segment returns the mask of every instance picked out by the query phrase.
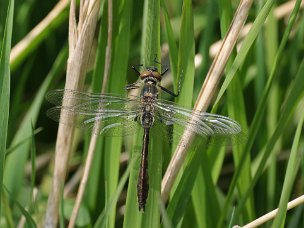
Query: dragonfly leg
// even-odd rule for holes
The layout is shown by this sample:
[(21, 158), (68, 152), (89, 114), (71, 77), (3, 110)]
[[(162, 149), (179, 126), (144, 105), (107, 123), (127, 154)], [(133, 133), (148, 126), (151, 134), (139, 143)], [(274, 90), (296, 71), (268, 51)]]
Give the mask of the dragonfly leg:
[(133, 65), (132, 68), (138, 75), (139, 77), (141, 74), (137, 68), (143, 66), (143, 64), (136, 64), (138, 65)]
[[(159, 86), (163, 91), (169, 94), (174, 97), (178, 97), (180, 93), (182, 80), (183, 80), (183, 71), (182, 71), (179, 79), (178, 86), (178, 91), (176, 95), (174, 92), (173, 92), (169, 90), (164, 87), (163, 88), (160, 84)], [(167, 72), (166, 70), (162, 75)]]
[(126, 90), (138, 89), (140, 86), (136, 85), (140, 83), (139, 81), (136, 82), (132, 83), (126, 86), (125, 87)]
[(154, 62), (160, 65), (162, 67), (160, 68), (165, 68), (165, 69), (162, 73), (161, 71), (161, 76), (163, 76), (169, 69), (167, 65), (160, 64), (162, 63), (157, 60), (157, 55), (155, 55)]
[(174, 97), (178, 97), (179, 96), (179, 92), (180, 92), (179, 90), (177, 94), (176, 94), (173, 92), (169, 90), (164, 87), (163, 87), (160, 85), (158, 86), (165, 92), (169, 94)]

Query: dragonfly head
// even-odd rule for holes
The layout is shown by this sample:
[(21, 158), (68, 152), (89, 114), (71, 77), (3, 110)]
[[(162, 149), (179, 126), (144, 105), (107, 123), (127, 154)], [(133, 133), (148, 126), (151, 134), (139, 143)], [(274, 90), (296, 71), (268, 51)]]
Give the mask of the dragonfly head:
[(158, 80), (156, 81), (161, 81), (161, 73), (159, 72), (157, 67), (153, 66), (147, 66), (145, 70), (141, 72), (140, 77), (143, 80), (147, 78), (153, 78)]

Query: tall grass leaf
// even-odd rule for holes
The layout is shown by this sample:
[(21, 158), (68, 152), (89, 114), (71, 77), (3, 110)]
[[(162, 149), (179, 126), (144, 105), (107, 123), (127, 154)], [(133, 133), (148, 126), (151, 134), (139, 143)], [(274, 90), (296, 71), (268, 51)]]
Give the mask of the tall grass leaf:
[[(7, 7), (7, 16), (5, 24), (4, 32), (4, 36), (1, 41), (2, 47), (1, 45), (0, 60), (0, 111), (1, 109), (0, 116), (0, 189), (2, 189), (3, 183), (3, 176), (4, 166), (7, 138), (8, 125), (9, 113), (10, 89), (10, 69), (9, 62), (11, 46), (12, 31), (13, 25), (14, 0), (9, 0)], [(1, 204), (2, 206), (1, 197), (1, 193), (0, 196), (0, 213), (1, 211)]]
[[(17, 148), (21, 146), (25, 143), (31, 140), (32, 139), (32, 135), (29, 137), (25, 138), (17, 144), (14, 145), (10, 147), (6, 150), (5, 156), (8, 156), (9, 154), (14, 152)], [(42, 128), (37, 128), (37, 129), (33, 131), (33, 135), (35, 135), (39, 133), (44, 129)]]
[(108, 202), (103, 211), (99, 216), (95, 224), (94, 225), (95, 228), (104, 227), (105, 227), (108, 220), (108, 216), (109, 216), (113, 208), (115, 208), (115, 204), (116, 204), (120, 195), (123, 190), (123, 188), (125, 185), (128, 179), (130, 173), (131, 167), (133, 167), (135, 158), (129, 164), (126, 170), (120, 179), (118, 186), (111, 198)]
[(263, 7), (254, 22), (251, 29), (248, 34), (247, 34), (237, 55), (229, 71), (226, 76), (222, 86), (219, 92), (215, 102), (215, 106), (216, 106), (220, 99), (222, 97), (230, 82), (234, 76), (236, 72), (242, 65), (250, 49), (250, 48), (257, 37), (258, 33), (261, 29), (262, 28), (269, 13), (275, 2), (274, 0), (268, 0)]
[[(277, 66), (278, 68), (279, 61), (282, 57), (283, 51), (287, 41), (297, 13), (299, 11), (295, 10), (291, 16), (291, 19), (288, 24), (286, 29), (278, 51), (269, 77), (261, 100), (258, 107), (251, 125), (252, 126), (249, 132), (248, 139), (247, 143), (240, 159), (240, 165), (237, 167), (234, 175), (230, 185), (223, 211), (219, 220), (218, 227), (222, 227), (224, 220), (224, 216), (226, 216), (228, 212), (227, 211), (232, 199), (232, 195), (234, 191), (236, 184), (244, 164), (244, 160), (249, 152), (252, 146), (256, 136), (257, 132), (261, 125), (261, 120), (266, 107), (266, 102), (268, 98), (271, 87), (277, 75), (276, 72)], [(266, 13), (268, 14), (270, 9), (269, 5), (271, 1), (269, 0), (264, 6), (259, 15), (263, 15)], [(231, 72), (231, 76), (233, 76), (235, 72), (231, 71), (234, 69), (234, 64), (233, 64), (230, 71), (227, 76), (227, 79), (230, 72)], [(297, 1), (294, 9), (298, 9), (299, 5), (299, 1)], [(259, 23), (254, 23), (252, 29), (254, 32), (254, 25)], [(238, 208), (236, 211), (236, 218), (238, 215)], [(259, 21), (259, 16), (258, 17), (255, 22)], [(217, 102), (221, 96), (220, 95), (217, 98)], [(221, 89), (225, 88), (224, 83)], [(234, 62), (236, 62), (238, 56), (237, 56)], [(245, 45), (245, 40), (242, 47)], [(253, 181), (250, 185), (252, 186)], [(242, 52), (240, 51), (238, 55)], [(246, 38), (248, 38), (249, 34), (248, 35)]]
[[(32, 133), (31, 126), (31, 119), (34, 125), (36, 123), (42, 102), (44, 102), (44, 96), (49, 87), (54, 79), (59, 76), (59, 73), (63, 71), (67, 57), (67, 48), (65, 47), (59, 54), (55, 61), (53, 66), (37, 93), (34, 99), (32, 104), (24, 117), (22, 122), (14, 137), (12, 142), (11, 147), (18, 144), (26, 138), (31, 137)], [(20, 146), (12, 153), (7, 157), (5, 167), (4, 178), (4, 182), (6, 186), (14, 198), (20, 193), (21, 193), (23, 188), (23, 181), (24, 169), (28, 156), (30, 142), (26, 142)]]
[[(43, 30), (39, 31), (41, 32), (37, 34), (31, 34), (34, 35), (34, 39), (29, 43), (26, 44), (25, 48), (12, 59), (10, 63), (12, 71), (14, 71), (30, 53), (32, 53), (44, 40), (48, 38), (50, 34), (60, 26), (63, 22), (67, 20), (68, 16), (68, 9), (67, 7), (58, 15), (52, 20), (47, 21), (47, 26), (45, 26)], [(66, 6), (68, 5), (67, 3)]]
[[(156, 142), (153, 137), (150, 141), (148, 158), (148, 162), (149, 190), (146, 208), (145, 212), (142, 217), (142, 227), (155, 227), (155, 228), (159, 227), (160, 213), (158, 204), (158, 200), (160, 192), (161, 179), (162, 169), (162, 153), (161, 144)], [(155, 65), (155, 57), (160, 60), (160, 16), (160, 0), (147, 0), (144, 4), (143, 24), (142, 37), (141, 55), (142, 63), (146, 66), (151, 65)], [(164, 70), (160, 68), (162, 67), (157, 66), (159, 70)]]
[[(192, 107), (193, 98), (194, 78), (195, 69), (194, 66), (195, 44), (194, 41), (194, 21), (192, 9), (192, 2), (187, 0), (183, 2), (181, 21), (180, 35), (178, 55), (178, 62), (177, 77), (178, 81), (182, 83), (179, 97), (177, 98), (177, 102), (183, 106), (188, 107)], [(173, 227), (175, 227), (180, 220), (182, 215), (185, 211), (179, 209), (180, 204), (184, 204), (184, 209), (189, 201), (191, 194), (194, 180), (190, 178), (190, 183), (187, 189), (183, 188), (177, 190), (177, 186), (183, 185), (184, 181), (185, 182), (189, 181), (186, 174), (185, 177), (180, 171), (180, 175), (176, 178), (175, 183), (172, 189), (171, 194), (172, 198), (172, 202), (171, 209), (168, 208), (168, 214), (172, 221)], [(196, 176), (198, 168), (195, 166), (190, 166), (189, 169), (193, 168), (192, 169), (192, 174), (194, 173), (196, 174), (192, 176)], [(190, 153), (190, 150), (187, 152)], [(181, 179), (186, 178), (183, 180)]]
[[(194, 34), (194, 25), (192, 8), (191, 1), (187, 1), (189, 0), (183, 2), (181, 23), (180, 34), (179, 48), (178, 57), (178, 62), (177, 77), (181, 86), (181, 90), (179, 95), (176, 100), (181, 105), (187, 107), (192, 107), (193, 97), (194, 75), (195, 71), (194, 66), (194, 55), (195, 51)], [(175, 191), (182, 174), (178, 175), (172, 188), (171, 193), (175, 194)], [(190, 194), (192, 192), (185, 192), (186, 194)]]
[(202, 156), (199, 151), (195, 151), (193, 149), (192, 151), (188, 151), (188, 157), (185, 168), (179, 182), (167, 208), (167, 211), (170, 218), (172, 222), (172, 226), (175, 227), (180, 223), (182, 218), (186, 212), (188, 203), (189, 202), (192, 190), (199, 168), (201, 162)]
[[(120, 1), (120, 5), (114, 6), (113, 11), (114, 15), (113, 22), (113, 36), (116, 39), (113, 39), (112, 54), (112, 63), (110, 75), (109, 80), (109, 84), (108, 88), (111, 93), (120, 94), (125, 94), (124, 90), (126, 79), (126, 74), (128, 66), (129, 48), (129, 42), (125, 41), (130, 39), (130, 21), (132, 5), (132, 1), (128, 0), (124, 1)], [(105, 149), (104, 160), (104, 167), (106, 186), (106, 204), (109, 204), (116, 191), (118, 183), (120, 164), (120, 154), (122, 147), (122, 137), (113, 137), (109, 138), (105, 138), (105, 144), (104, 151)], [(116, 207), (112, 207), (111, 212), (108, 217), (108, 227), (115, 227)]]
[[(164, 17), (165, 23), (165, 30), (168, 42), (169, 47), (170, 63), (172, 75), (176, 77), (178, 65), (178, 50), (172, 27), (170, 21), (167, 8), (165, 3), (164, 0), (161, 0), (161, 6), (163, 13), (162, 13)], [(176, 86), (175, 88), (177, 88), (177, 82), (179, 80), (175, 80), (174, 86)]]
[[(260, 45), (258, 49), (257, 57), (259, 65), (257, 66), (258, 72), (256, 79), (256, 93), (261, 95), (257, 95), (257, 101), (261, 99), (262, 84), (265, 85), (266, 79), (266, 71), (269, 72), (273, 63), (275, 60), (275, 56), (278, 49), (278, 39), (279, 41), (278, 32), (278, 22), (275, 17), (274, 10), (272, 10), (266, 22), (265, 27), (264, 34), (260, 37), (270, 37), (265, 40), (265, 46), (264, 48), (260, 41), (257, 45)], [(270, 210), (276, 206), (274, 202), (276, 195), (274, 194), (276, 189), (277, 177), (276, 173), (278, 166), (276, 159), (277, 155), (281, 150), (282, 144), (280, 139), (275, 148), (276, 152), (272, 154), (272, 158), (268, 159), (272, 162), (267, 170), (267, 210)], [(267, 128), (270, 129), (266, 132), (265, 130), (264, 136), (267, 133), (269, 136), (275, 130), (275, 126), (278, 120), (279, 116), (279, 108), (281, 100), (280, 91), (280, 87), (278, 82), (274, 82), (272, 91), (270, 92), (268, 105), (267, 112)], [(266, 61), (266, 70), (263, 66)], [(262, 196), (259, 200), (263, 200)]]
[(271, 138), (269, 139), (262, 157), (256, 172), (248, 189), (246, 193), (242, 197), (237, 208), (235, 213), (237, 218), (241, 212), (249, 194), (250, 194), (258, 179), (265, 168), (265, 165), (267, 160), (273, 151), (274, 146), (279, 138), (284, 132), (285, 129), (288, 125), (296, 107), (299, 101), (303, 96), (304, 86), (304, 78), (302, 77), (302, 73), (304, 69), (304, 61), (303, 59), (295, 79), (291, 85), (290, 92), (287, 97), (285, 101), (281, 111), (281, 115), (276, 128)]
[[(247, 132), (247, 123), (245, 113), (244, 97), (243, 97), (240, 77), (241, 75), (239, 71), (234, 74), (234, 80), (231, 81), (230, 85), (227, 89), (227, 98), (228, 116), (240, 123), (243, 132)], [(250, 184), (251, 178), (251, 171), (250, 156), (248, 153), (243, 163), (243, 170), (238, 180), (238, 187), (239, 195), (243, 195)], [(232, 7), (231, 3), (223, 0), (220, 5), (221, 13), (221, 26), (222, 36), (227, 33), (231, 21), (233, 16)], [(253, 195), (251, 195), (250, 199), (247, 201), (246, 206), (242, 213), (244, 220), (250, 220), (254, 218)], [(232, 146), (233, 151), (233, 155), (234, 165), (238, 167), (240, 160), (244, 146), (242, 145)], [(232, 58), (235, 58), (236, 54), (236, 51), (232, 52), (230, 59), (227, 62), (225, 71), (228, 72), (232, 65)]]
[[(104, 192), (105, 188), (104, 184), (105, 182), (102, 167), (104, 155), (104, 137), (98, 137), (95, 149), (94, 157), (90, 171), (90, 175), (88, 179), (86, 190), (84, 194), (83, 204), (87, 205), (90, 211), (94, 211), (93, 218), (95, 218), (98, 214), (104, 207), (105, 194)], [(103, 77), (105, 60), (105, 52), (107, 40), (107, 36), (104, 34), (107, 34), (107, 18), (106, 10), (104, 10), (105, 6), (104, 1), (101, 1), (101, 22), (99, 27), (98, 40), (95, 60), (94, 69), (91, 85), (92, 91), (95, 93), (100, 93), (102, 86)], [(87, 144), (84, 150), (87, 151), (89, 146), (90, 137), (85, 137), (85, 144)]]
[(35, 131), (32, 121), (31, 124), (32, 130), (31, 143), (31, 147), (30, 151), (31, 155), (31, 189), (30, 193), (31, 195), (29, 205), (30, 203), (29, 209), (32, 210), (34, 209), (33, 201), (34, 201), (33, 195), (35, 186), (36, 178), (36, 150), (35, 135), (34, 131)]
[(9, 200), (7, 195), (2, 189), (1, 193), (3, 209), (3, 213), (2, 213), (5, 219), (7, 224), (6, 224), (8, 228), (13, 228), (17, 226), (15, 225), (14, 222), (12, 211), (11, 204), (10, 206)]
[(16, 200), (15, 199), (13, 196), (8, 190), (5, 186), (3, 186), (4, 187), (3, 189), (5, 190), (9, 197), (12, 201), (18, 208), (21, 212), (24, 217), (25, 217), (26, 221), (26, 223), (29, 227), (36, 228), (37, 226), (34, 220), (27, 210)]
[[(211, 171), (215, 166), (212, 161), (208, 155), (210, 150), (216, 155), (220, 149), (215, 147), (216, 146), (210, 147), (207, 152), (203, 144), (200, 149), (197, 153), (201, 153), (201, 160), (198, 171), (196, 179), (193, 187), (192, 194), (192, 201), (194, 212), (196, 216), (198, 227), (214, 227), (216, 224), (216, 218), (220, 211), (220, 207), (215, 185), (216, 181), (213, 180)], [(218, 169), (219, 169), (223, 166), (219, 166)]]
[(302, 161), (303, 155), (300, 151), (299, 148), (299, 143), (302, 129), (304, 120), (304, 112), (300, 113), (302, 114), (299, 122), (298, 123), (297, 129), (294, 138), (291, 150), (290, 157), (289, 157), (286, 171), (284, 181), (283, 187), (280, 200), (278, 212), (272, 225), (272, 228), (280, 227), (284, 227), (287, 209), (287, 205), (292, 189), (299, 166), (301, 159)]

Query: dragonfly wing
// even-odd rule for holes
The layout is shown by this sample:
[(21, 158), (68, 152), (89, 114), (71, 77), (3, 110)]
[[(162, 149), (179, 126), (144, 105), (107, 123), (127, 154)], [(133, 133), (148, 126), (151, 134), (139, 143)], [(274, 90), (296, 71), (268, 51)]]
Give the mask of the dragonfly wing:
[(159, 121), (168, 126), (172, 126), (172, 133), (179, 135), (183, 134), (186, 128), (196, 134), (201, 136), (205, 138), (218, 139), (222, 140), (229, 138), (232, 140), (239, 138), (241, 134), (241, 126), (235, 121), (231, 118), (219, 115), (196, 111), (195, 111), (179, 106), (175, 103), (169, 101), (163, 100), (159, 100), (155, 103), (156, 111), (156, 117)]
[(116, 102), (120, 103), (122, 102), (126, 102), (138, 99), (137, 97), (133, 97), (129, 98), (125, 96), (114, 94), (109, 93), (107, 94), (100, 94), (96, 93), (84, 92), (74, 90), (64, 89), (59, 89), (57, 90), (53, 90), (48, 92), (45, 97), (47, 101), (53, 104), (58, 106), (73, 107), (76, 105), (80, 105), (84, 103), (104, 103), (111, 102), (115, 103)]
[[(139, 102), (137, 97), (132, 98), (132, 99), (119, 96), (115, 96), (112, 94), (96, 94), (73, 91), (61, 90), (57, 90), (47, 94), (50, 102), (60, 104), (63, 102), (63, 104), (52, 108), (47, 111), (47, 115), (52, 119), (63, 124), (73, 125), (77, 127), (90, 129), (93, 133), (111, 136), (119, 136), (135, 133), (138, 124), (136, 118), (138, 111), (138, 106)], [(97, 121), (101, 124), (97, 132), (94, 126)], [(68, 98), (68, 105), (65, 105)], [(63, 100), (63, 93), (64, 97), (64, 103)]]

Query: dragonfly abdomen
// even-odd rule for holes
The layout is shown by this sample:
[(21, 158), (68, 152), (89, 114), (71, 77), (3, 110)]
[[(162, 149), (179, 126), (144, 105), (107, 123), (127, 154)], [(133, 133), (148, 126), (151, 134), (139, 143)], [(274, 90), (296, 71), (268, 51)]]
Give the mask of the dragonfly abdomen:
[(149, 190), (148, 171), (148, 157), (149, 137), (149, 133), (150, 129), (148, 128), (144, 128), (142, 154), (139, 173), (137, 187), (137, 192), (138, 200), (139, 210), (145, 210), (145, 206), (148, 195)]

